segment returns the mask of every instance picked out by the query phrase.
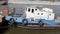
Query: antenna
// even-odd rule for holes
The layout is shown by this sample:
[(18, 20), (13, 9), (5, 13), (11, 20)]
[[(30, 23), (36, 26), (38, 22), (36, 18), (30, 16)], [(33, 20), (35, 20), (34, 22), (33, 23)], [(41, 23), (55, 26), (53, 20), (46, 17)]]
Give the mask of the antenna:
[(15, 14), (15, 10), (17, 9), (13, 8), (13, 14)]

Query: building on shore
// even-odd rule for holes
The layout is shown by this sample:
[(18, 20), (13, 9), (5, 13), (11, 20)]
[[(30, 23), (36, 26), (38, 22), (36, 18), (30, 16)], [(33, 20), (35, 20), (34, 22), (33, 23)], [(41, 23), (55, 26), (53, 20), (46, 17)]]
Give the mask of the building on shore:
[(8, 3), (8, 1), (6, 0), (0, 0), (0, 5), (7, 5)]

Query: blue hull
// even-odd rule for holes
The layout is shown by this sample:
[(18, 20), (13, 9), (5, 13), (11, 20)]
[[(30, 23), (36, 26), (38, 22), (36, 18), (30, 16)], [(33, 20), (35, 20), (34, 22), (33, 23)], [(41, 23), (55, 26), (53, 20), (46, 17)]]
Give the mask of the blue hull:
[[(6, 18), (5, 19), (9, 21), (12, 17), (15, 21), (15, 22), (19, 23), (23, 23), (22, 22), (24, 18), (22, 17), (18, 17), (6, 16)], [(42, 22), (48, 25), (60, 25), (60, 22), (57, 22), (53, 20), (48, 20), (42, 19)], [(31, 19), (32, 18), (27, 18), (25, 19), (29, 22), (27, 23), (30, 23)], [(37, 23), (39, 22), (39, 19), (34, 19), (34, 22)]]

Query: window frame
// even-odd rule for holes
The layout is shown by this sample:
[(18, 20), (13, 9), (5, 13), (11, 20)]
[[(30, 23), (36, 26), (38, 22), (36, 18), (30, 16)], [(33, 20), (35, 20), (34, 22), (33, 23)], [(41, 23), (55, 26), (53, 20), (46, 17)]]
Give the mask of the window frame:
[(37, 9), (34, 10), (37, 11)]
[(40, 14), (43, 15), (43, 13)]
[(31, 13), (34, 13), (34, 9), (31, 9)]
[(32, 9), (28, 8), (28, 12), (32, 11), (30, 10)]

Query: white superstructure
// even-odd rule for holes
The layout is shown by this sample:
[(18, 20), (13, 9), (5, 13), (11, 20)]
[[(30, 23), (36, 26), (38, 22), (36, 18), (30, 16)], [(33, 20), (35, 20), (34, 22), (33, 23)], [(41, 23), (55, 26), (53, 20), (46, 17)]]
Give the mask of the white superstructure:
[(54, 19), (55, 14), (53, 13), (53, 9), (47, 8), (42, 8), (42, 10), (37, 9), (39, 8), (31, 7), (27, 7), (25, 11), (26, 15), (26, 18), (30, 18), (41, 19), (51, 20), (55, 20)]

